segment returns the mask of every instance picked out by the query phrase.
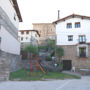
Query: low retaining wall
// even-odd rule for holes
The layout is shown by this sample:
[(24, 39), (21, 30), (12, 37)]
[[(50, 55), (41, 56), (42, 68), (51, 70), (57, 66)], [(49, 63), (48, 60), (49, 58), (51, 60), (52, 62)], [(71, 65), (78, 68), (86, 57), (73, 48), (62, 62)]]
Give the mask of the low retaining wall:
[(3, 80), (1, 81), (5, 80), (9, 80), (9, 73), (20, 69), (22, 68), (21, 56), (19, 55), (12, 54), (1, 51), (0, 52), (0, 80)]

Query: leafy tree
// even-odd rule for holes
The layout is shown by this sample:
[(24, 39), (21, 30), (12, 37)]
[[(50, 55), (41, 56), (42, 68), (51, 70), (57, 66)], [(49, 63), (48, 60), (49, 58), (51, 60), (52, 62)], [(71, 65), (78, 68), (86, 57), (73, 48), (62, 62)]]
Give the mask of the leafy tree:
[(37, 46), (35, 46), (31, 44), (27, 46), (24, 48), (24, 51), (28, 53), (28, 56), (31, 56), (33, 54), (34, 55), (38, 55), (38, 50)]
[(41, 46), (37, 47), (39, 48), (39, 50), (49, 51), (47, 52), (55, 51), (55, 40), (47, 39), (45, 44)]
[(55, 40), (47, 39), (46, 42), (47, 48), (48, 46), (48, 51), (55, 50)]
[(60, 61), (60, 59), (64, 54), (64, 49), (61, 47), (56, 47), (56, 55), (59, 59)]
[(52, 61), (52, 57), (50, 55), (46, 57), (47, 62), (48, 61)]

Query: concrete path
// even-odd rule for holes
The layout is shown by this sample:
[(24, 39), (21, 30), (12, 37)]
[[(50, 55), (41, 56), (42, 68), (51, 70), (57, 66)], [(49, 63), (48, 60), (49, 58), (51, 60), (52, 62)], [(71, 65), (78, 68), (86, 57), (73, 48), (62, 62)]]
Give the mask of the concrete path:
[(69, 80), (59, 80), (45, 81), (37, 81), (23, 82), (14, 81), (14, 82), (9, 81), (7, 82), (1, 82), (0, 85), (0, 90), (90, 90), (90, 76), (86, 76), (88, 77), (82, 77), (82, 79), (76, 80), (75, 79)]

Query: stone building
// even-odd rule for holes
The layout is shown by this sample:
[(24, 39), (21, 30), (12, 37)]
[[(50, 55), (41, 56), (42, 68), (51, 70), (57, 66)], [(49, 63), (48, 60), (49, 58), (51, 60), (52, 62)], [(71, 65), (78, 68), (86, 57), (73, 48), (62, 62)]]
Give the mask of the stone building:
[(89, 69), (90, 71), (90, 17), (81, 15), (74, 14), (70, 15), (64, 18), (62, 18), (52, 23), (56, 24), (56, 36), (57, 40), (56, 41), (56, 45), (59, 46), (63, 47), (64, 51), (64, 56), (62, 57), (63, 63), (63, 69), (66, 70), (71, 70), (73, 66), (74, 67), (75, 67), (76, 70), (85, 69)]
[(16, 71), (14, 70), (22, 68), (19, 66), (21, 66), (20, 63), (21, 65), (20, 60), (20, 42), (18, 40), (18, 30), (19, 22), (22, 22), (22, 19), (19, 9), (17, 2), (17, 0), (0, 0), (0, 80), (8, 80), (9, 78), (9, 72), (12, 71)]
[(56, 36), (55, 32), (55, 28), (54, 24), (50, 23), (33, 23), (33, 29), (38, 31), (40, 33), (39, 44), (44, 44), (46, 39), (49, 39), (47, 38), (54, 40), (55, 40), (55, 36)]

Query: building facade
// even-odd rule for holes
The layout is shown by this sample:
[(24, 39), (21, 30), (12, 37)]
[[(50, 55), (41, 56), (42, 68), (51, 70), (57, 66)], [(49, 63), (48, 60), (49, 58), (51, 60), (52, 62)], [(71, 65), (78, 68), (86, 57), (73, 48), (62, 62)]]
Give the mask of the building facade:
[(56, 24), (56, 45), (59, 46), (63, 47), (64, 51), (64, 56), (62, 57), (63, 63), (63, 69), (65, 70), (69, 70), (73, 68), (71, 67), (75, 67), (76, 70), (85, 69), (90, 69), (90, 17), (86, 16), (79, 15), (75, 14), (71, 14), (73, 15), (70, 15), (64, 18), (58, 20), (53, 23)]
[(19, 30), (18, 34), (18, 38), (21, 44), (21, 50), (22, 60), (23, 60), (27, 59), (28, 55), (29, 54), (24, 51), (25, 47), (26, 47), (31, 44), (37, 46), (38, 46), (39, 39), (40, 35), (37, 30)]
[(33, 29), (38, 31), (40, 35), (39, 42), (39, 44), (44, 44), (46, 39), (49, 39), (47, 38), (54, 40), (55, 40), (56, 33), (55, 32), (55, 25), (51, 23), (33, 23)]
[(18, 38), (21, 44), (21, 48), (23, 49), (28, 45), (32, 44), (38, 46), (38, 43), (40, 35), (37, 30), (19, 30), (18, 34)]
[(19, 63), (20, 55), (20, 42), (18, 40), (18, 32), (19, 22), (22, 22), (22, 20), (21, 16), (17, 2), (17, 0), (0, 0), (0, 75), (1, 79), (7, 80), (9, 75), (9, 71), (12, 71), (16, 70), (17, 66), (18, 68), (17, 64)]

